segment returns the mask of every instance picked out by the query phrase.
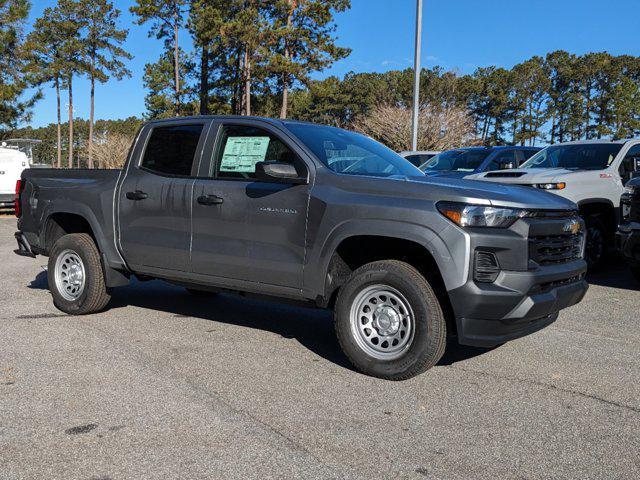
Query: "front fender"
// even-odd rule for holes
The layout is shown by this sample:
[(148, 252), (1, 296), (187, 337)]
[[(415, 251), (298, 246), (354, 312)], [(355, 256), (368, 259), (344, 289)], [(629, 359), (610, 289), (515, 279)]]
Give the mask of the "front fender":
[(443, 278), (447, 291), (456, 288), (464, 284), (468, 276), (469, 266), (469, 243), (467, 234), (443, 219), (436, 219), (432, 228), (423, 225), (402, 221), (371, 219), (355, 219), (345, 221), (335, 226), (326, 237), (323, 244), (313, 249), (309, 256), (309, 261), (304, 273), (304, 280), (305, 290), (309, 297), (316, 297), (325, 293), (329, 264), (334, 253), (343, 241), (353, 236), (375, 236), (396, 238), (411, 241), (424, 247), (434, 259)]

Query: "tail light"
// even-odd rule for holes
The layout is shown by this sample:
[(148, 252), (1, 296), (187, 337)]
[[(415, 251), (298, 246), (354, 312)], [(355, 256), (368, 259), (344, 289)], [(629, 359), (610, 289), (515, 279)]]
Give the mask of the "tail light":
[(20, 196), (22, 189), (23, 184), (21, 180), (17, 180), (16, 184), (15, 193), (15, 199), (14, 204), (15, 214), (18, 219), (21, 215), (21, 207)]

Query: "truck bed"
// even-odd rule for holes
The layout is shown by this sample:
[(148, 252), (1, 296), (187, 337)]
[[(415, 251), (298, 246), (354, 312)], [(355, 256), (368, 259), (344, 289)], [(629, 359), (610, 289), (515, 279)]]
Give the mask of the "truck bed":
[(46, 231), (48, 221), (52, 218), (58, 218), (64, 215), (77, 215), (89, 222), (97, 240), (110, 261), (119, 259), (114, 240), (114, 192), (121, 170), (111, 169), (28, 169), (23, 172), (22, 216), (18, 227), (27, 234), (30, 242), (45, 251), (48, 246), (41, 244), (39, 236)]

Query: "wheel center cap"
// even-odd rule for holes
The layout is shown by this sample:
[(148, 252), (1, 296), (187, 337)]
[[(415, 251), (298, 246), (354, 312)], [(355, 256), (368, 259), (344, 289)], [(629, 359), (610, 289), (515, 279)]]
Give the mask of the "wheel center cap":
[(81, 268), (77, 265), (74, 265), (70, 267), (70, 272), (69, 277), (71, 282), (77, 285), (81, 283), (83, 277)]
[(388, 336), (397, 333), (400, 325), (400, 316), (392, 307), (386, 306), (381, 306), (375, 309), (373, 324), (380, 335)]

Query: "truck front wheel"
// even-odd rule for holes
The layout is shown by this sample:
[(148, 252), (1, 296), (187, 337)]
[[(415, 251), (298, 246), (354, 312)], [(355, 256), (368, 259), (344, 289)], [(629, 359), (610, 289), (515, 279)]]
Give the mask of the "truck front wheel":
[(585, 219), (587, 231), (585, 254), (585, 259), (587, 263), (589, 271), (597, 271), (602, 265), (607, 249), (607, 231), (601, 219), (597, 216), (590, 216)]
[(342, 349), (355, 368), (365, 374), (390, 380), (404, 380), (420, 374), (435, 365), (443, 355), (446, 347), (446, 323), (441, 306), (433, 290), (425, 278), (414, 268), (406, 263), (394, 260), (388, 260), (369, 263), (357, 269), (341, 288), (336, 301), (334, 316), (336, 334)]
[(75, 233), (62, 236), (55, 244), (50, 253), (48, 264), (48, 283), (53, 299), (54, 305), (63, 312), (74, 315), (80, 315), (92, 313), (102, 310), (110, 300), (106, 287), (99, 252), (91, 236), (85, 233)]

